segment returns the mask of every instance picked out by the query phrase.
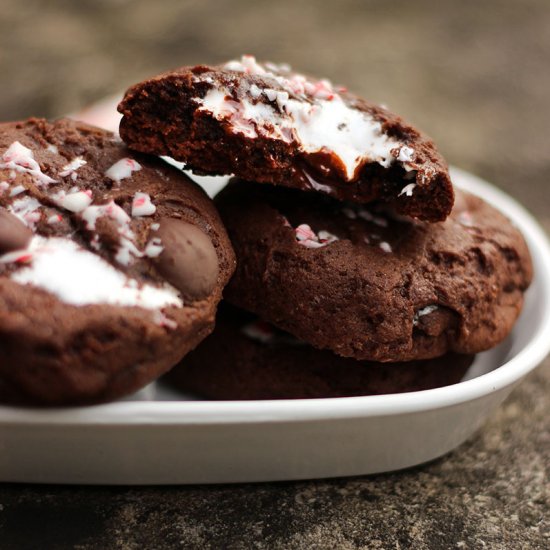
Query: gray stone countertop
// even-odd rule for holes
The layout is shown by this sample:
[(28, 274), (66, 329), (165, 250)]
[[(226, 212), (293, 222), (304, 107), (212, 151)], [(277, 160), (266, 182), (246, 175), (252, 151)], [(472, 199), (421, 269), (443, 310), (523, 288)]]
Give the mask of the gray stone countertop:
[[(550, 107), (550, 6), (545, 0), (505, 1), (345, 1), (329, 3), (283, 0), (271, 3), (243, 0), (232, 2), (119, 0), (41, 1), (2, 0), (0, 23), (0, 121), (36, 115), (53, 117), (68, 113), (167, 68), (188, 63), (215, 62), (247, 53), (292, 64), (298, 69), (327, 76), (403, 114), (433, 136), (450, 162), (485, 177), (521, 200), (550, 231)], [(0, 485), (0, 549), (252, 548), (392, 548), (541, 549), (550, 547), (550, 363), (548, 359), (513, 394), (475, 437), (442, 459), (408, 471), (369, 477), (320, 481), (228, 486), (123, 488)]]

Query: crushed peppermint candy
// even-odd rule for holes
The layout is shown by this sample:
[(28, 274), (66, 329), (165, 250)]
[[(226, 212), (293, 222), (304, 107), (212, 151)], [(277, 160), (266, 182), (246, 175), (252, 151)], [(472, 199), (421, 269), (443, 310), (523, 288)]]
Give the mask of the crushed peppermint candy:
[(155, 323), (160, 326), (172, 330), (178, 329), (178, 325), (176, 321), (168, 317), (162, 312), (162, 311), (158, 310), (154, 312), (154, 316), (153, 318)]
[(18, 141), (14, 141), (3, 154), (0, 164), (0, 169), (5, 169), (10, 170), (10, 179), (15, 179), (16, 172), (30, 174), (37, 183), (41, 185), (45, 185), (55, 183), (55, 180), (43, 173), (38, 163), (34, 158), (33, 151), (23, 145)]
[(100, 217), (105, 216), (115, 221), (119, 225), (126, 225), (130, 222), (130, 218), (126, 212), (117, 204), (112, 199), (110, 202), (103, 205), (92, 205), (87, 207), (81, 214), (82, 219), (86, 222), (87, 229), (92, 231), (95, 230), (97, 219)]
[(16, 196), (26, 191), (26, 188), (22, 185), (17, 185), (12, 188), (9, 195), (11, 197)]
[(105, 216), (112, 220), (116, 223), (118, 232), (120, 236), (119, 248), (115, 257), (116, 261), (124, 265), (129, 265), (134, 257), (141, 258), (144, 254), (137, 247), (134, 242), (135, 236), (130, 227), (131, 218), (122, 208), (113, 201), (103, 205), (91, 205), (81, 212), (81, 218), (85, 221), (87, 229), (91, 231), (95, 229), (98, 218)]
[(153, 237), (148, 243), (145, 248), (144, 253), (147, 257), (153, 258), (157, 257), (161, 254), (164, 249), (161, 239), (158, 237)]
[(87, 164), (87, 162), (81, 156), (76, 157), (62, 168), (62, 170), (59, 174), (60, 177), (71, 177), (72, 181), (76, 181), (77, 177), (78, 177), (77, 172), (78, 169)]
[(147, 193), (137, 192), (134, 196), (132, 203), (132, 216), (135, 217), (148, 216), (153, 215), (156, 211), (156, 206), (152, 202), (150, 197)]
[(414, 153), (414, 149), (408, 146), (402, 146), (399, 151), (399, 153), (397, 157), (397, 160), (401, 162), (410, 162), (412, 161), (412, 157)]
[(8, 206), (8, 210), (15, 215), (29, 227), (34, 230), (35, 225), (41, 218), (41, 213), (39, 210), (43, 205), (36, 199), (29, 197), (24, 197), (16, 200)]
[(413, 320), (413, 325), (416, 326), (418, 325), (420, 317), (431, 314), (432, 313), (438, 309), (439, 309), (439, 306), (435, 304), (431, 304), (422, 308), (415, 313)]
[(459, 213), (458, 218), (458, 222), (462, 225), (466, 227), (471, 227), (475, 226), (472, 214), (468, 211), (463, 211)]
[(398, 196), (400, 196), (404, 195), (408, 197), (411, 197), (416, 186), (416, 184), (415, 183), (411, 183), (407, 185), (400, 191), (400, 192)]
[(299, 244), (308, 248), (320, 248), (339, 240), (339, 238), (325, 230), (321, 230), (317, 235), (308, 224), (302, 224), (295, 228), (295, 236), (296, 240)]
[[(125, 306), (135, 306), (156, 310), (156, 320), (163, 326), (176, 329), (177, 323), (164, 315), (159, 309), (170, 306), (183, 307), (183, 302), (179, 292), (169, 284), (159, 286), (141, 283), (123, 273), (94, 253), (67, 237), (46, 237), (35, 234), (25, 250), (19, 250), (0, 256), (0, 263), (22, 266), (10, 275), (13, 280), (21, 284), (36, 286), (50, 292), (66, 303), (80, 305), (104, 303)], [(93, 205), (93, 191), (74, 186), (67, 191), (62, 189), (48, 193), (50, 199), (59, 207), (76, 214), (81, 218), (89, 231), (95, 231), (98, 218), (105, 216), (114, 221), (119, 235), (119, 247), (115, 257), (120, 264), (128, 265), (134, 257), (156, 257), (162, 253), (163, 249), (160, 237), (152, 237), (142, 252), (136, 246), (134, 233), (130, 226), (131, 218), (126, 211), (113, 201), (100, 205)], [(43, 173), (31, 150), (15, 140), (0, 158), (0, 169), (9, 170), (9, 181), (0, 181), (0, 193), (9, 193), (9, 197), (16, 197), (6, 208), (33, 230), (42, 217), (44, 205), (34, 197), (29, 196), (17, 197), (28, 190), (25, 186), (12, 183), (19, 173), (29, 174), (39, 186), (58, 182)], [(130, 158), (122, 158), (106, 171), (106, 176), (116, 181), (129, 177), (132, 173), (142, 169), (138, 162)], [(157, 210), (146, 193), (135, 193), (131, 212), (135, 216), (149, 216)], [(77, 171), (87, 163), (80, 155), (67, 163), (59, 173), (59, 177), (77, 181)], [(49, 212), (44, 219), (50, 226), (63, 222), (63, 214)], [(90, 248), (97, 251), (101, 248), (99, 235), (95, 232), (90, 239)], [(59, 154), (57, 147), (50, 144), (46, 148), (50, 153)]]
[(274, 330), (272, 326), (268, 323), (263, 321), (257, 320), (257, 321), (244, 325), (241, 330), (243, 334), (252, 339), (260, 342), (264, 344), (270, 343), (274, 336)]
[(130, 229), (120, 228), (119, 233), (121, 234), (120, 241), (120, 245), (116, 255), (115, 256), (115, 260), (119, 263), (126, 266), (130, 265), (132, 262), (134, 257), (139, 258), (143, 257), (144, 254), (139, 250), (133, 241), (134, 235)]
[(55, 215), (51, 215), (47, 220), (47, 223), (51, 225), (54, 225), (61, 222), (63, 218), (62, 217), (60, 214), (53, 214)]
[(80, 213), (87, 209), (93, 200), (92, 190), (72, 190), (68, 193), (61, 191), (52, 197), (60, 207), (75, 213)]
[(131, 158), (127, 157), (121, 159), (111, 166), (105, 173), (107, 177), (116, 182), (118, 182), (131, 176), (133, 172), (141, 170), (141, 165), (135, 160)]

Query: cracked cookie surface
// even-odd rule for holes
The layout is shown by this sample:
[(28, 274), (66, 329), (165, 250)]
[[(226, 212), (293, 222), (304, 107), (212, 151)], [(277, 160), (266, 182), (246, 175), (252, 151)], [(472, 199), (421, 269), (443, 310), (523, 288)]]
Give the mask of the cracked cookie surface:
[(508, 219), (478, 197), (458, 190), (454, 210), (444, 223), (427, 223), (403, 218), (381, 204), (366, 206), (340, 202), (321, 195), (233, 180), (215, 199), (237, 255), (236, 273), (225, 292), (225, 298), (234, 305), (255, 313), (267, 321), (318, 348), (329, 349), (342, 356), (375, 361), (406, 361), (436, 357), (450, 351), (465, 354), (476, 353), (493, 347), (508, 335), (521, 310), (524, 292), (532, 279), (532, 266), (525, 240)]

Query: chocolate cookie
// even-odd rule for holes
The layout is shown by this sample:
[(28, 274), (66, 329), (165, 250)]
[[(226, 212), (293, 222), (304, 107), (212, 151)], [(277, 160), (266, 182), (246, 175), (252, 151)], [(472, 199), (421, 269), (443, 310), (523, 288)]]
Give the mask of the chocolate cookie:
[(173, 366), (212, 330), (217, 306), (223, 288), (234, 270), (234, 254), (215, 208), (205, 193), (182, 173), (158, 159), (132, 154), (112, 133), (64, 119), (55, 122), (33, 119), (24, 122), (0, 124), (0, 401), (43, 405), (80, 404), (110, 400), (139, 389)]
[(120, 127), (121, 138), (133, 149), (144, 152), (170, 156), (183, 162), (197, 174), (234, 174), (247, 180), (327, 193), (337, 198), (363, 203), (379, 198), (391, 203), (398, 212), (429, 221), (443, 221), (452, 209), (453, 191), (446, 163), (431, 140), (388, 110), (356, 96), (326, 80), (319, 80), (292, 72), (287, 65), (259, 64), (252, 56), (244, 56), (240, 61), (232, 61), (220, 66), (184, 67), (138, 84), (128, 90), (118, 109), (123, 115)]
[(205, 398), (227, 400), (320, 398), (386, 394), (425, 390), (457, 383), (461, 380), (473, 360), (473, 356), (451, 354), (435, 359), (392, 364), (363, 361), (340, 357), (329, 351), (316, 349), (275, 328), (254, 316), (222, 304), (218, 316), (214, 332), (165, 377), (167, 382), (184, 391), (194, 393)]
[(501, 214), (479, 198), (464, 192), (457, 192), (457, 203), (450, 217), (443, 223), (430, 224), (397, 216), (380, 204), (367, 207), (343, 203), (322, 195), (234, 180), (215, 199), (237, 254), (237, 270), (225, 293), (228, 301), (259, 316), (318, 348), (331, 350), (342, 356), (375, 361), (406, 361), (436, 357), (451, 352), (470, 354), (491, 348), (507, 336), (521, 310), (524, 292), (532, 279), (532, 266), (527, 246), (518, 230)]

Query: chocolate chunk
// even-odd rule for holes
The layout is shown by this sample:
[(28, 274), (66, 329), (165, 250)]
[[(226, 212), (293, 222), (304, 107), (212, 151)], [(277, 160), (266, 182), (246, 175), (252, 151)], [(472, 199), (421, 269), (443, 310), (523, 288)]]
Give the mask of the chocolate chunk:
[(160, 226), (156, 234), (160, 237), (164, 249), (158, 259), (158, 271), (172, 284), (180, 291), (185, 299), (193, 301), (207, 297), (215, 287), (218, 278), (219, 268), (216, 251), (209, 237), (196, 226), (178, 219), (165, 218), (160, 221)]
[(4, 209), (0, 209), (0, 253), (2, 254), (17, 250), (26, 248), (32, 236), (32, 231), (21, 221), (14, 215)]

